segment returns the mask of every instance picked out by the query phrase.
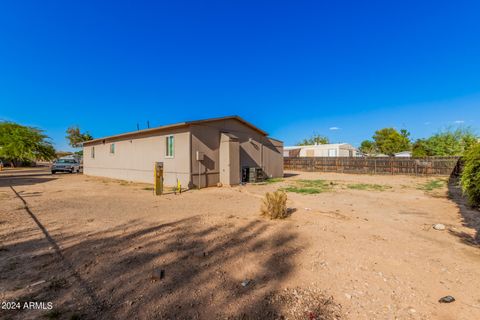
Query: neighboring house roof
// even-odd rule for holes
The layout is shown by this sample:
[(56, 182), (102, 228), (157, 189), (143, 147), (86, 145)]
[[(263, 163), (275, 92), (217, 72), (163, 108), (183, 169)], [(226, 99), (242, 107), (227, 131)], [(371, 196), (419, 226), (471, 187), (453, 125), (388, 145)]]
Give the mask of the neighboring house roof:
[(409, 157), (413, 154), (412, 153), (411, 151), (403, 151), (401, 152), (395, 153), (394, 155), (395, 157), (399, 157), (403, 156), (405, 157)]
[(245, 120), (239, 116), (233, 115), (234, 116), (229, 116), (190, 121), (183, 122), (167, 125), (146, 129), (115, 135), (99, 138), (87, 141), (82, 144), (87, 145), (91, 144), (105, 140), (121, 138), (132, 137), (143, 134), (148, 133), (170, 129), (175, 129), (183, 127), (211, 122), (226, 120), (236, 120), (265, 136), (268, 136), (267, 132), (264, 131)]

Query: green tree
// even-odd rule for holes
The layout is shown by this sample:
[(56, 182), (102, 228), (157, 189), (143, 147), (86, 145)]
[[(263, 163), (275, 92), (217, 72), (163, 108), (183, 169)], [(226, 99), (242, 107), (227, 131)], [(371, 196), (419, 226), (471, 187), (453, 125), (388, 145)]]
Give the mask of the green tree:
[(370, 140), (365, 140), (363, 141), (362, 141), (360, 146), (359, 149), (361, 152), (367, 155), (370, 155), (378, 153), (377, 150), (375, 143), (376, 142), (374, 142)]
[(93, 139), (93, 137), (87, 132), (82, 133), (79, 128), (78, 126), (70, 126), (66, 131), (67, 135), (66, 137), (69, 142), (69, 145), (73, 147), (74, 148), (78, 148), (82, 146), (83, 142), (85, 142)]
[(14, 165), (17, 165), (23, 162), (32, 162), (38, 160), (50, 160), (55, 158), (55, 150), (50, 141), (50, 138), (41, 130), (37, 128), (24, 126), (16, 123), (3, 121), (5, 122), (0, 122), (0, 158), (10, 162)]
[(426, 139), (417, 139), (413, 145), (412, 148), (412, 157), (424, 157), (429, 156), (428, 148)]
[(431, 136), (426, 139), (419, 139), (414, 143), (412, 155), (416, 157), (429, 156), (460, 156), (479, 140), (478, 138), (470, 128), (458, 128), (454, 130), (448, 127), (447, 129)]
[(465, 154), (463, 158), (464, 162), (464, 167), (463, 171), (461, 175), (461, 182), (462, 188), (464, 192), (468, 197), (470, 204), (476, 206), (480, 206), (480, 142), (470, 146), (469, 150)]
[(297, 143), (297, 146), (311, 145), (322, 144), (329, 144), (329, 140), (328, 137), (323, 136), (316, 134), (315, 134), (311, 137), (307, 139), (304, 139), (301, 141)]
[(407, 130), (403, 129), (399, 132), (393, 128), (384, 128), (376, 131), (373, 137), (377, 150), (381, 153), (392, 155), (399, 152), (411, 149), (411, 143), (409, 137), (410, 134)]

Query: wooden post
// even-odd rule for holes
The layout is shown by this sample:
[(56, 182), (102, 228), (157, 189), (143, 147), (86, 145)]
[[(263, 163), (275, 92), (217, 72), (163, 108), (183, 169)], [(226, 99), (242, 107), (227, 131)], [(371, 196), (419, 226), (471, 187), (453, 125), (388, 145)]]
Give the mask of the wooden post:
[(154, 194), (157, 195), (161, 195), (163, 192), (163, 162), (155, 162), (154, 171)]

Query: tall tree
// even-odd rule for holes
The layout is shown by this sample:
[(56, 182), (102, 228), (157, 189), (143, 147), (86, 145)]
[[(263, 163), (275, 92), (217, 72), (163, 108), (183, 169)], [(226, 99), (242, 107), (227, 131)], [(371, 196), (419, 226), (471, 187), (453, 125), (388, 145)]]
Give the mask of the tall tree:
[(37, 128), (25, 126), (16, 123), (3, 121), (5, 122), (0, 122), (0, 158), (9, 161), (14, 165), (24, 162), (32, 162), (38, 160), (50, 160), (55, 158), (55, 150), (48, 136), (44, 134), (44, 131)]
[(411, 144), (409, 137), (410, 134), (407, 130), (403, 129), (399, 132), (393, 128), (384, 128), (376, 131), (373, 137), (376, 146), (379, 152), (384, 154), (391, 155), (401, 151), (410, 150)]
[(304, 139), (296, 144), (298, 146), (310, 145), (329, 144), (329, 140), (328, 137), (323, 136), (316, 134), (315, 134), (308, 138)]
[(374, 142), (370, 140), (363, 140), (359, 148), (359, 150), (363, 153), (367, 155), (372, 155), (378, 153), (377, 150), (375, 143), (376, 142)]
[(70, 126), (66, 131), (67, 135), (66, 137), (69, 142), (70, 143), (68, 144), (74, 148), (78, 148), (82, 146), (83, 142), (85, 142), (93, 139), (93, 137), (87, 132), (82, 133), (79, 127), (77, 126)]
[(413, 143), (412, 148), (412, 157), (424, 157), (432, 155), (430, 154), (429, 153), (427, 144), (427, 140), (425, 139), (418, 139)]

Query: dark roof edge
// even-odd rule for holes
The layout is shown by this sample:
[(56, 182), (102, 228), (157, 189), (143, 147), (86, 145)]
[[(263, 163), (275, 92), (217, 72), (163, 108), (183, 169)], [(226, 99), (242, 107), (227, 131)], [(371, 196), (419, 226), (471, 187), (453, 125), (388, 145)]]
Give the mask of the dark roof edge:
[(86, 141), (83, 144), (84, 146), (101, 142), (104, 140), (108, 140), (121, 138), (134, 137), (138, 135), (151, 133), (164, 130), (173, 129), (199, 124), (210, 122), (226, 120), (234, 119), (255, 130), (265, 136), (269, 135), (264, 131), (237, 115), (232, 115), (234, 116), (229, 116), (199, 120), (182, 122), (163, 126), (135, 131), (120, 134), (98, 138), (92, 140)]

